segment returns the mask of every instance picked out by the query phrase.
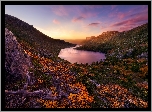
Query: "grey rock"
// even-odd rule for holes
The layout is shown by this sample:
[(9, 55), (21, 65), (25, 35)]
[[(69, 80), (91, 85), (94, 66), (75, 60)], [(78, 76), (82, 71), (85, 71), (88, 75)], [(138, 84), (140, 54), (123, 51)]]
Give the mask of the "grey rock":
[(25, 78), (26, 73), (28, 72), (29, 68), (32, 68), (33, 66), (31, 62), (30, 57), (26, 54), (24, 52), (17, 40), (16, 38), (11, 31), (9, 31), (6, 27), (5, 30), (5, 72), (7, 73), (6, 80), (6, 81), (10, 82), (8, 81), (14, 81), (21, 80), (24, 76)]

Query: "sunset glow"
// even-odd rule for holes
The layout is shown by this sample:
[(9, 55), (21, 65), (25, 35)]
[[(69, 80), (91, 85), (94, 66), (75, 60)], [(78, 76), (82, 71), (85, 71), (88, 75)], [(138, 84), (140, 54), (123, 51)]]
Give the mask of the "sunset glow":
[(43, 5), (12, 5), (6, 5), (5, 8), (5, 14), (8, 14), (16, 17), (32, 25), (37, 29), (47, 35), (53, 38), (60, 39), (85, 39), (86, 37), (95, 36), (102, 34), (102, 32), (109, 31), (113, 30), (122, 31), (128, 30), (148, 22), (148, 5)]

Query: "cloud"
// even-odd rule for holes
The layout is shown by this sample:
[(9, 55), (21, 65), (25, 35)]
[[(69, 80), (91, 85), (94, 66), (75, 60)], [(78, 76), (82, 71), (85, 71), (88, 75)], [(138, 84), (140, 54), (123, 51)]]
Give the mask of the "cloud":
[(101, 23), (92, 23), (87, 26), (93, 26), (94, 27), (95, 26), (96, 27)]
[(128, 15), (124, 13), (118, 13), (118, 18), (121, 19), (122, 19)]
[(76, 18), (74, 18), (73, 17), (72, 22), (77, 22), (82, 20), (85, 19), (84, 17), (80, 16)]
[(113, 26), (119, 26), (124, 25), (130, 22), (130, 20), (126, 20), (128, 21), (119, 22), (112, 25)]
[(132, 25), (142, 22), (148, 21), (148, 13), (146, 13), (141, 15), (139, 14), (135, 14), (137, 15), (133, 18), (120, 22), (114, 24), (111, 26), (117, 26), (128, 25)]
[(97, 8), (101, 7), (100, 8), (104, 6), (98, 6), (100, 5), (96, 6), (92, 5), (93, 6), (89, 5), (87, 6), (83, 6), (81, 10), (80, 15), (81, 16), (85, 18), (95, 17), (100, 13), (100, 9)]
[(57, 20), (55, 19), (54, 18), (53, 23), (58, 24), (59, 24), (61, 23)]
[[(143, 15), (143, 14), (148, 12), (148, 8), (145, 6), (141, 6), (139, 7), (135, 7), (129, 10), (130, 11), (122, 12), (117, 10), (119, 9), (115, 8), (116, 9), (113, 8), (113, 10), (111, 13), (110, 12), (108, 16), (111, 18), (116, 18), (121, 20), (124, 19), (129, 18), (134, 16)], [(116, 7), (117, 6), (110, 6), (112, 7)]]
[(66, 5), (68, 6), (64, 5), (54, 5), (50, 7), (53, 13), (59, 16), (69, 16), (75, 14), (78, 16), (81, 16), (85, 18), (93, 17), (98, 16), (96, 15), (100, 12), (98, 10), (104, 6), (100, 5), (82, 5), (84, 6), (77, 5)]
[(131, 29), (139, 25), (129, 25), (131, 26), (127, 25), (129, 26), (121, 27), (119, 29), (120, 33), (122, 31), (126, 31)]
[(86, 11), (86, 12), (81, 13), (81, 17), (82, 16), (86, 18), (93, 17), (97, 16), (98, 12), (90, 12)]
[(148, 16), (143, 16), (145, 17), (141, 16), (137, 16), (139, 17), (134, 18), (124, 21), (116, 23), (112, 25), (111, 26), (111, 27), (115, 27), (119, 28), (119, 31), (126, 31), (138, 26), (147, 22), (148, 22)]
[(129, 17), (137, 16), (146, 14), (147, 13), (148, 15), (148, 10), (144, 10), (144, 11), (133, 14), (130, 14)]
[(111, 19), (112, 18), (123, 19), (129, 15), (130, 15), (131, 12), (129, 11), (125, 13), (124, 12), (122, 13), (123, 12), (114, 11), (108, 15)]
[(92, 12), (94, 13), (88, 12), (81, 15), (87, 18), (94, 17), (98, 16), (97, 15), (97, 12)]
[(142, 5), (144, 6), (136, 7), (134, 8), (129, 11), (127, 11), (129, 12), (125, 15), (130, 18), (131, 17), (135, 16), (139, 16), (140, 15), (141, 16), (147, 14), (148, 16), (148, 6)]
[(60, 5), (54, 7), (52, 7), (52, 10), (56, 15), (61, 16), (67, 16), (68, 15), (68, 11), (64, 6)]

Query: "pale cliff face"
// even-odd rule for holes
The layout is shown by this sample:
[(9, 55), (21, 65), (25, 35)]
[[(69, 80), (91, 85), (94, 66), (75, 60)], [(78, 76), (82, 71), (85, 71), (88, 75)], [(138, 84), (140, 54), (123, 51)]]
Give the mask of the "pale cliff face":
[[(10, 74), (10, 75), (6, 76), (6, 80), (11, 81), (15, 81), (20, 79), (25, 76), (25, 75), (29, 69), (30, 68), (32, 68), (32, 63), (31, 65), (30, 57), (24, 53), (24, 52), (20, 45), (17, 41), (16, 38), (11, 31), (9, 31), (6, 27), (5, 29), (5, 69), (8, 74)], [(12, 80), (10, 79), (10, 76), (11, 74)]]

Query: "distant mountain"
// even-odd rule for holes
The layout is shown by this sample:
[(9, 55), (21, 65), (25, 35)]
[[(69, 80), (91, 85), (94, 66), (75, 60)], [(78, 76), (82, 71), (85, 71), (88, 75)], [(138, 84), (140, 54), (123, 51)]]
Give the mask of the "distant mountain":
[[(108, 53), (108, 51), (113, 50), (120, 49), (128, 50), (132, 48), (141, 49), (141, 45), (143, 48), (148, 47), (148, 23), (143, 25), (142, 25), (132, 29), (128, 31), (121, 32), (115, 31), (109, 31), (105, 32), (100, 35), (96, 37), (91, 37), (86, 39), (83, 43), (81, 47), (80, 47), (76, 49), (80, 49), (94, 51)], [(140, 54), (139, 52), (138, 54)]]
[(81, 45), (82, 43), (85, 39), (64, 39), (65, 42), (69, 42), (75, 44)]
[(24, 48), (25, 49), (32, 51), (33, 51), (37, 54), (41, 55), (42, 56), (51, 57), (55, 57), (59, 54), (60, 50), (61, 49), (66, 47), (75, 46), (75, 44), (72, 44), (63, 40), (58, 39), (54, 39), (48, 36), (47, 36), (32, 26), (25, 22), (13, 16), (5, 14), (5, 27), (9, 29), (8, 30), (12, 31), (15, 36), (16, 36), (18, 41)]
[[(96, 39), (102, 39), (100, 40), (105, 41), (111, 37), (112, 37), (119, 33), (118, 31), (106, 31), (108, 32), (104, 32), (100, 35), (96, 37), (95, 36), (87, 37), (86, 36), (86, 40), (90, 40), (91, 38), (91, 40)], [(106, 37), (108, 38), (105, 38)]]

